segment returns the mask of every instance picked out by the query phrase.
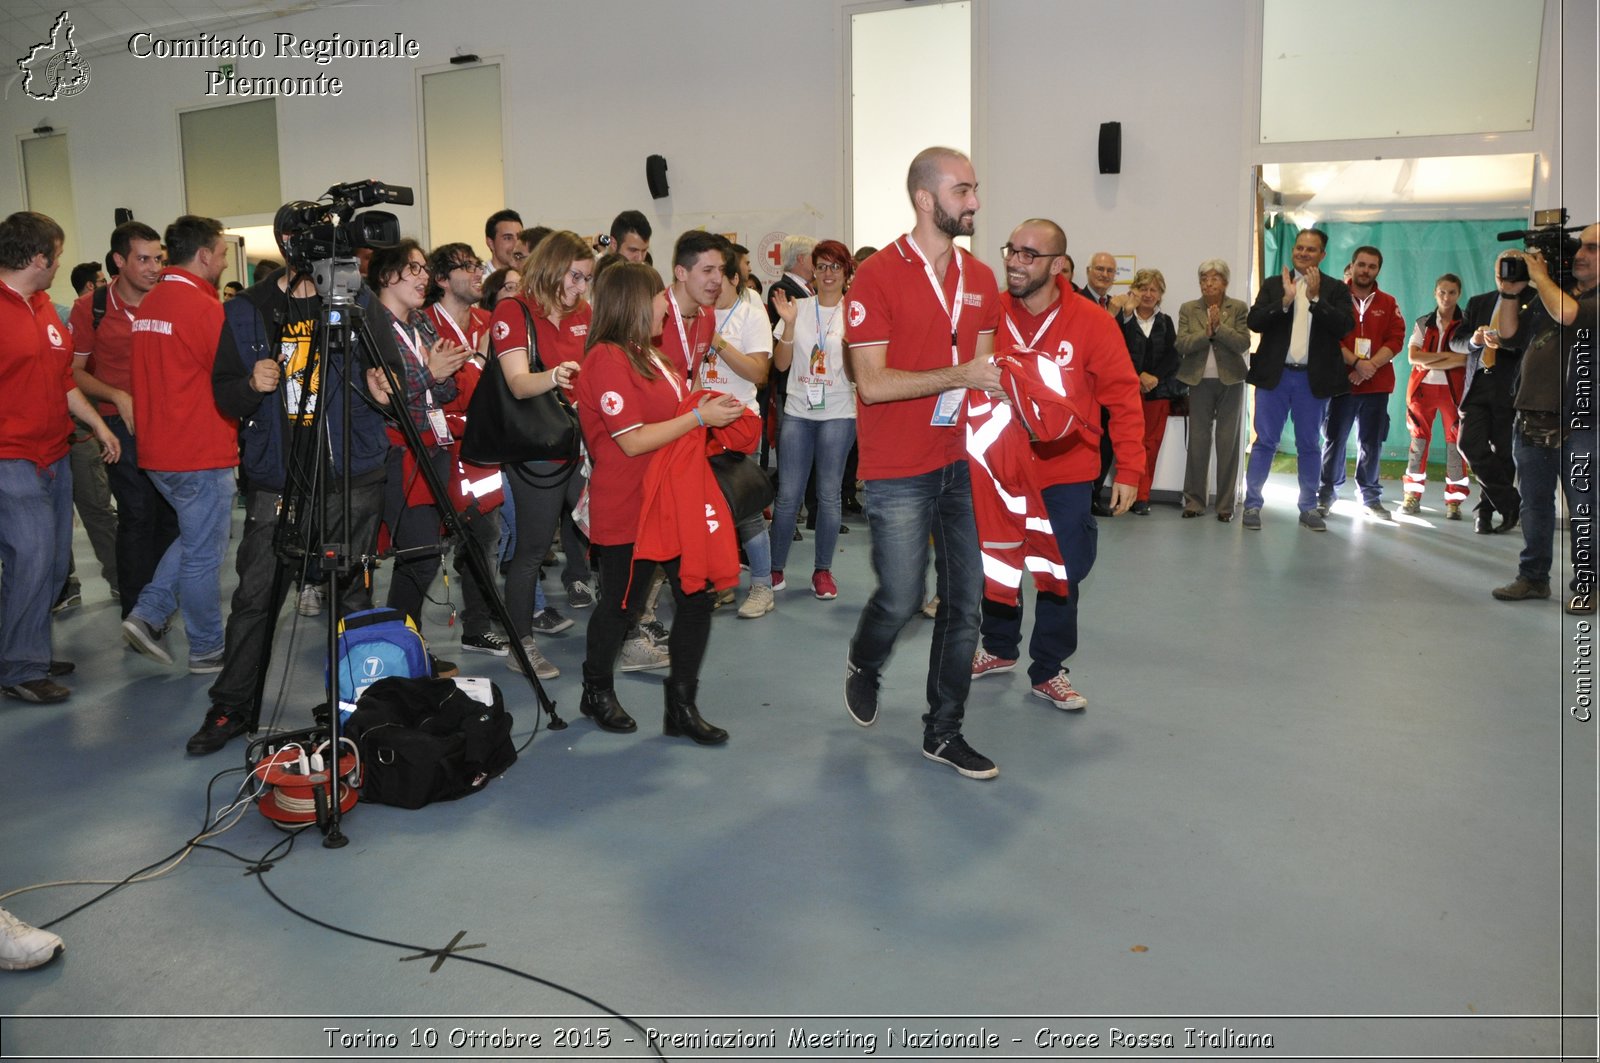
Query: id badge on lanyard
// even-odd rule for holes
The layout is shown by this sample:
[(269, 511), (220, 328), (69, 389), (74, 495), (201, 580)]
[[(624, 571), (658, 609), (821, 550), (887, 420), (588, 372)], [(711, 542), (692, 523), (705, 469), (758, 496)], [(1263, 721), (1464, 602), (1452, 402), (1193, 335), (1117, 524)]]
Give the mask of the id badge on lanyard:
[[(431, 387), (424, 392), (426, 411), (425, 415), (437, 445), (446, 446), (453, 442), (453, 436), (445, 419), (443, 410), (435, 405)], [(427, 360), (414, 333), (402, 326), (397, 320), (394, 325), (397, 336), (426, 373)]]
[[(951, 330), (951, 354), (952, 366), (960, 364), (958, 344), (959, 321), (964, 303), (964, 267), (959, 248), (952, 247), (951, 252), (955, 257), (957, 281), (953, 308), (946, 299), (940, 281), (935, 275), (930, 262), (912, 238), (907, 234), (906, 241), (922, 262), (927, 277), (942, 308), (949, 319)], [(966, 388), (952, 388), (939, 395), (930, 424), (935, 427), (953, 427), (957, 426)]]

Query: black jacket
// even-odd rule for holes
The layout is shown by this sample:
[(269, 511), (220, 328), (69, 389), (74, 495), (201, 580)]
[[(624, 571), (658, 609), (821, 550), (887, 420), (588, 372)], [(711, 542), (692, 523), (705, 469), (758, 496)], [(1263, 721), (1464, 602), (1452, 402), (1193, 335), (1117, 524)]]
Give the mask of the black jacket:
[[(1341, 341), (1355, 326), (1354, 306), (1347, 286), (1324, 273), (1320, 285), (1319, 299), (1311, 308), (1311, 333), (1308, 344), (1308, 372), (1312, 394), (1319, 398), (1328, 398), (1350, 392), (1351, 386), (1341, 351)], [(1283, 308), (1283, 278), (1276, 274), (1266, 278), (1248, 315), (1249, 329), (1262, 335), (1246, 379), (1248, 383), (1269, 390), (1277, 386), (1283, 375), (1292, 328), (1293, 307)]]

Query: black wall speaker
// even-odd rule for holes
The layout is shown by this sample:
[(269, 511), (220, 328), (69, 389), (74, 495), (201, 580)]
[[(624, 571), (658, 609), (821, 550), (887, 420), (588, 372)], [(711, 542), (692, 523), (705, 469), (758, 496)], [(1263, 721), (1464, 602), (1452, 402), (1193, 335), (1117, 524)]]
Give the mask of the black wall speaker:
[(651, 196), (656, 199), (665, 198), (669, 193), (669, 187), (667, 177), (667, 162), (663, 155), (654, 154), (647, 157), (646, 164), (646, 175), (647, 183)]
[(1098, 150), (1099, 170), (1100, 174), (1119, 174), (1121, 169), (1121, 122), (1105, 122), (1100, 125)]

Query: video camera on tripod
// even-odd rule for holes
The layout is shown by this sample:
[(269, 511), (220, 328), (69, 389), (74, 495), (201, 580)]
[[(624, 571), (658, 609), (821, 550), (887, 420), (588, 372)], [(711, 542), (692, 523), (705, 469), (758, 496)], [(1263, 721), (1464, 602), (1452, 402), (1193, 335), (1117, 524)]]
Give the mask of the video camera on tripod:
[(274, 238), (291, 272), (310, 275), (323, 299), (333, 306), (352, 306), (362, 283), (356, 250), (390, 247), (402, 239), (399, 218), (388, 211), (369, 210), (357, 215), (358, 210), (378, 204), (413, 205), (413, 189), (370, 180), (334, 185), (324, 194), (328, 202), (290, 201), (279, 208), (274, 221)]
[[(1564, 290), (1570, 287), (1574, 259), (1579, 247), (1579, 240), (1570, 234), (1579, 232), (1581, 227), (1566, 227), (1569, 216), (1565, 207), (1559, 207), (1534, 212), (1531, 229), (1499, 232), (1496, 239), (1503, 242), (1522, 241), (1527, 251), (1536, 251), (1542, 256), (1552, 279)], [(1521, 255), (1508, 255), (1500, 261), (1498, 271), (1499, 279), (1515, 282), (1530, 280), (1526, 263)]]

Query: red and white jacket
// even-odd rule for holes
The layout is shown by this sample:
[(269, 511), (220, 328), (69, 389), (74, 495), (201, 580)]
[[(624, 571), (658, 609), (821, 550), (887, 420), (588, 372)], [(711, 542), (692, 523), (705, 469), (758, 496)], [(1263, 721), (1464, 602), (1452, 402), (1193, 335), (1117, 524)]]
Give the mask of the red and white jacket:
[(1018, 605), (1023, 572), (1031, 572), (1037, 590), (1064, 596), (1070, 592), (1067, 576), (1040, 492), (1033, 442), (1059, 440), (1078, 428), (1083, 418), (1067, 391), (1063, 373), (1052, 358), (1035, 352), (1022, 351), (994, 357), (1010, 402), (997, 401), (985, 391), (968, 391), (966, 415), (966, 445), (985, 581), (984, 596), (996, 602)]
[[(698, 427), (656, 451), (646, 473), (633, 555), (636, 560), (679, 560), (680, 583), (687, 594), (704, 590), (708, 583), (720, 590), (736, 586), (739, 576), (738, 546), (733, 516), (707, 459), (709, 455), (731, 449), (749, 453), (760, 440), (761, 420), (747, 409), (737, 420), (724, 428), (704, 429)], [(706, 396), (721, 393), (697, 390), (684, 397), (676, 414), (690, 413)]]

